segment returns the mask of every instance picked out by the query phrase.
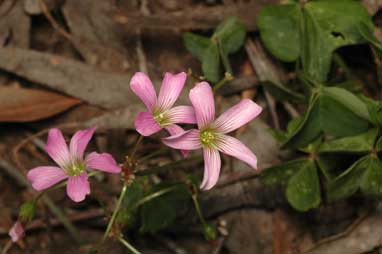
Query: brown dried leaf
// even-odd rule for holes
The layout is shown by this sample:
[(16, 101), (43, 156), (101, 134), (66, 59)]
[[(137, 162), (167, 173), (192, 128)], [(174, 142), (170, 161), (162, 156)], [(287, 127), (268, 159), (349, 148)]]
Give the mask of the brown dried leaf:
[(16, 86), (2, 86), (0, 89), (0, 122), (29, 122), (44, 119), (53, 116), (81, 103), (81, 101), (77, 99), (68, 97), (55, 93), (37, 89), (29, 89)]

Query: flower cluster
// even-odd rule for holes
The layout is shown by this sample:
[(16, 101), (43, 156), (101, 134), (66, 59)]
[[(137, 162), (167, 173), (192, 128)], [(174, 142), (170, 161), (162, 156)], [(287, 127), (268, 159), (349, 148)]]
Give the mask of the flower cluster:
[[(133, 77), (130, 84), (131, 88), (143, 102), (147, 106), (148, 112), (140, 112), (135, 120), (135, 125), (138, 132), (145, 136), (149, 136), (164, 128), (169, 132), (171, 136), (162, 139), (163, 143), (175, 149), (190, 150), (203, 149), (204, 161), (205, 161), (203, 182), (200, 187), (205, 190), (211, 189), (217, 182), (219, 177), (221, 165), (221, 160), (219, 152), (235, 157), (245, 162), (253, 168), (257, 169), (257, 159), (253, 152), (237, 139), (226, 134), (234, 131), (252, 120), (260, 114), (262, 110), (260, 106), (251, 100), (247, 99), (243, 99), (220, 116), (215, 119), (215, 105), (213, 92), (210, 86), (207, 82), (201, 82), (197, 84), (190, 91), (189, 96), (192, 106), (179, 106), (171, 108), (174, 104), (184, 86), (186, 79), (186, 74), (184, 72), (174, 75), (166, 72), (160, 91), (158, 100), (152, 83), (148, 77), (142, 73), (136, 73)], [(175, 123), (195, 123), (196, 121), (198, 129), (184, 130)]]
[[(187, 76), (184, 72), (177, 74), (166, 73), (158, 96), (150, 79), (143, 73), (138, 72), (131, 79), (130, 86), (132, 90), (145, 104), (147, 111), (138, 113), (135, 122), (135, 129), (143, 136), (150, 136), (164, 129), (171, 135), (161, 139), (164, 144), (175, 149), (179, 149), (186, 156), (190, 150), (202, 149), (205, 163), (203, 180), (200, 188), (204, 190), (211, 189), (218, 181), (221, 165), (220, 152), (239, 159), (256, 169), (257, 165), (257, 158), (243, 143), (227, 134), (239, 128), (252, 120), (261, 113), (262, 108), (250, 99), (244, 99), (216, 118), (215, 113), (215, 105), (213, 92), (208, 82), (201, 82), (189, 91), (189, 98), (192, 106), (174, 106), (185, 84)], [(40, 191), (47, 189), (65, 180), (67, 196), (75, 202), (82, 202), (90, 192), (90, 185), (88, 179), (88, 172), (92, 170), (98, 170), (109, 173), (117, 174), (121, 172), (121, 168), (110, 154), (93, 152), (85, 156), (85, 150), (97, 128), (91, 128), (77, 131), (72, 137), (68, 147), (62, 132), (55, 128), (49, 131), (45, 149), (48, 155), (55, 161), (58, 166), (39, 166), (28, 171), (27, 177), (34, 189)], [(24, 237), (24, 227), (33, 217), (36, 201), (27, 203), (22, 207), (19, 218), (8, 233), (14, 243)], [(197, 124), (197, 129), (185, 130), (177, 124)], [(118, 212), (118, 207), (114, 212)]]

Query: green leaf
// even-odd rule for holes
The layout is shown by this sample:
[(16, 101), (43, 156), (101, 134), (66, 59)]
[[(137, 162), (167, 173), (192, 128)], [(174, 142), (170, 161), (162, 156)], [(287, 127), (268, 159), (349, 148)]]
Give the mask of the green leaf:
[(381, 51), (382, 49), (381, 43), (382, 44), (374, 34), (374, 32), (371, 27), (367, 24), (363, 23), (359, 23), (358, 26), (359, 31), (365, 40), (372, 44), (373, 46)]
[(361, 3), (357, 1), (341, 0), (323, 0), (319, 1), (309, 1), (304, 7), (303, 17), (302, 36), (303, 45), (302, 50), (302, 63), (305, 73), (317, 82), (325, 82), (330, 69), (332, 55), (333, 51), (340, 47), (347, 45), (351, 45), (365, 42), (364, 37), (361, 33), (359, 28), (361, 24), (373, 30), (373, 24), (371, 18), (367, 11)]
[(296, 61), (300, 54), (300, 47), (299, 28), (301, 13), (299, 5), (295, 4), (287, 4), (283, 5), (273, 5), (264, 7), (259, 14), (257, 20), (257, 24), (259, 28), (261, 38), (264, 43), (266, 48), (276, 57), (283, 61), (289, 62)]
[(320, 203), (321, 199), (320, 190), (320, 185), (316, 167), (314, 161), (308, 161), (295, 175), (290, 178), (286, 191), (286, 195), (289, 202), (296, 210), (302, 211), (306, 211), (313, 208), (317, 207)]
[(350, 110), (348, 108), (331, 97), (325, 95), (321, 95), (319, 100), (320, 102), (320, 119), (321, 129), (326, 133), (332, 135), (336, 137), (343, 137), (347, 136), (356, 135), (367, 131), (369, 124), (367, 121), (361, 118), (356, 115)]
[(177, 216), (179, 210), (184, 206), (186, 202), (190, 200), (190, 194), (186, 185), (182, 184), (174, 184), (162, 183), (153, 187), (149, 194), (149, 195), (167, 189), (177, 187), (173, 190), (151, 200), (143, 204), (141, 212), (141, 226), (140, 231), (144, 233), (149, 232), (153, 233), (165, 228), (173, 224)]
[(371, 159), (368, 167), (366, 172), (363, 176), (361, 182), (361, 189), (365, 194), (375, 196), (381, 197), (382, 195), (382, 163), (377, 157)]
[(207, 80), (208, 80), (215, 83), (215, 82), (219, 81), (220, 77), (220, 60), (218, 47), (215, 43), (210, 43), (210, 44), (206, 50), (205, 49), (204, 55), (202, 59), (202, 67), (203, 73)]
[(299, 170), (305, 165), (309, 162), (308, 159), (304, 158), (299, 158), (301, 159), (292, 160), (277, 166), (271, 167), (263, 171), (261, 175), (260, 174), (260, 179), (264, 184), (269, 185), (281, 184), (283, 185), (287, 184), (288, 180)]
[(352, 93), (346, 90), (346, 89), (335, 87), (324, 87), (323, 90), (323, 94), (327, 95), (340, 103), (350, 110), (355, 114), (360, 117), (366, 120), (369, 120), (370, 118), (366, 104), (360, 99)]
[(216, 29), (212, 37), (212, 40), (216, 39), (219, 43), (222, 48), (224, 53), (228, 55), (233, 53), (240, 49), (244, 42), (246, 35), (246, 30), (245, 25), (238, 21), (236, 17), (232, 16), (223, 21)]
[(382, 100), (378, 101), (376, 101), (365, 96), (361, 96), (361, 98), (365, 103), (370, 116), (370, 120), (374, 125), (382, 127)]
[(351, 136), (333, 140), (322, 144), (319, 149), (319, 152), (324, 153), (332, 152), (339, 153), (369, 153), (372, 149), (373, 143), (379, 130), (375, 129), (371, 129), (366, 132), (356, 136)]
[(346, 198), (351, 196), (358, 190), (362, 176), (365, 172), (370, 160), (370, 156), (365, 156), (358, 160), (353, 165), (332, 181), (328, 185), (327, 196), (329, 201), (333, 201)]
[(192, 33), (187, 32), (183, 34), (183, 41), (187, 50), (193, 54), (199, 61), (202, 61), (204, 56), (205, 50), (210, 46), (211, 42), (209, 38)]
[(291, 132), (290, 133), (288, 139), (284, 142), (283, 146), (290, 146), (295, 148), (304, 147), (308, 145), (308, 144), (319, 136), (321, 132), (320, 124), (319, 111), (319, 105), (317, 102), (317, 98), (313, 98), (313, 99), (302, 121), (295, 122), (299, 125)]

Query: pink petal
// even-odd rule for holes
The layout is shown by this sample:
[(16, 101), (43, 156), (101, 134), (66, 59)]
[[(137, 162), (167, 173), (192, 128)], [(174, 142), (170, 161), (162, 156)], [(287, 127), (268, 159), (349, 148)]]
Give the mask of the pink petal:
[(84, 200), (86, 196), (86, 195), (90, 194), (90, 187), (87, 174), (86, 172), (85, 172), (78, 176), (70, 176), (68, 180), (67, 187), (67, 195), (75, 202), (80, 202)]
[(41, 166), (32, 169), (28, 171), (27, 176), (28, 180), (31, 182), (32, 186), (35, 190), (40, 191), (46, 189), (67, 178), (68, 177), (65, 172), (65, 171), (60, 168), (56, 167), (48, 166)]
[(158, 99), (158, 103), (159, 107), (163, 110), (166, 110), (172, 107), (179, 96), (179, 95), (183, 88), (184, 87), (187, 76), (186, 72), (182, 72), (174, 75), (170, 73), (165, 73), (165, 74), (159, 94)]
[(152, 114), (148, 112), (140, 112), (137, 116), (135, 120), (135, 127), (137, 131), (138, 132), (142, 135), (145, 136), (149, 136), (161, 130), (162, 128), (154, 119)]
[(153, 85), (151, 81), (147, 75), (141, 72), (136, 72), (138, 73), (135, 73), (130, 82), (130, 86), (132, 90), (143, 102), (146, 106), (149, 112), (152, 112), (157, 102), (157, 96)]
[(168, 121), (172, 123), (184, 123), (195, 124), (196, 122), (194, 108), (190, 106), (177, 106), (172, 108), (166, 112), (166, 117), (168, 117)]
[(87, 169), (88, 168), (94, 169), (98, 170), (111, 173), (120, 173), (121, 171), (121, 167), (120, 167), (112, 156), (111, 154), (105, 153), (100, 154), (96, 152), (92, 152), (87, 156), (85, 161)]
[(59, 166), (63, 167), (69, 163), (70, 161), (70, 156), (68, 148), (63, 135), (61, 131), (56, 128), (49, 130), (47, 142), (45, 149), (46, 151), (49, 155)]
[(226, 154), (234, 157), (238, 159), (243, 161), (253, 168), (257, 170), (257, 158), (253, 152), (246, 146), (240, 141), (237, 139), (227, 135), (222, 135), (219, 138), (217, 146), (218, 150)]
[(22, 225), (18, 220), (17, 223), (16, 221), (12, 227), (9, 232), (9, 236), (11, 237), (12, 241), (12, 242), (16, 242), (21, 239), (24, 235), (25, 231), (24, 232), (24, 227)]
[[(184, 129), (179, 126), (175, 124), (171, 124), (173, 125), (169, 125), (164, 128), (169, 132), (171, 136), (177, 135), (177, 134), (185, 132), (184, 131)], [(182, 155), (185, 157), (187, 157), (189, 153), (189, 151), (187, 150), (181, 150)]]
[(190, 91), (189, 97), (195, 111), (196, 119), (199, 129), (205, 127), (213, 121), (215, 117), (215, 111), (214, 98), (212, 90), (210, 86), (207, 82), (200, 82), (192, 89)]
[(256, 117), (261, 113), (262, 109), (258, 104), (249, 99), (244, 99), (226, 111), (216, 119), (214, 123), (218, 131), (223, 133), (227, 133), (239, 128), (252, 120)]
[(70, 142), (70, 151), (71, 155), (73, 158), (77, 158), (82, 160), (84, 152), (86, 148), (96, 129), (96, 127), (95, 127), (84, 130), (80, 130), (75, 133), (72, 138)]
[(185, 131), (181, 133), (166, 138), (162, 138), (162, 142), (166, 145), (173, 148), (177, 149), (186, 150), (193, 150), (200, 149), (201, 147), (201, 143), (199, 137), (199, 130), (193, 129), (191, 130)]
[(221, 159), (218, 150), (214, 149), (207, 148), (203, 149), (204, 159), (204, 175), (202, 183), (200, 187), (200, 188), (204, 190), (208, 190), (215, 186), (219, 178), (220, 171), (221, 167)]

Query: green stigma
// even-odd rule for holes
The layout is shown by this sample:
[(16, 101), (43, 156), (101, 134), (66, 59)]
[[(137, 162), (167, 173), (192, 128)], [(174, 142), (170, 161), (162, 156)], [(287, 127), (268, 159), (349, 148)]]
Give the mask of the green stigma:
[(215, 143), (216, 139), (216, 135), (214, 131), (210, 129), (205, 129), (207, 130), (202, 130), (200, 133), (200, 137), (201, 143), (205, 146), (213, 146)]
[(167, 118), (166, 117), (164, 113), (162, 112), (154, 112), (153, 116), (155, 121), (161, 126), (163, 127), (164, 126), (168, 124)]
[(73, 176), (78, 176), (82, 174), (85, 170), (85, 166), (84, 163), (80, 162), (77, 161), (72, 163), (67, 167), (65, 168), (68, 175)]

